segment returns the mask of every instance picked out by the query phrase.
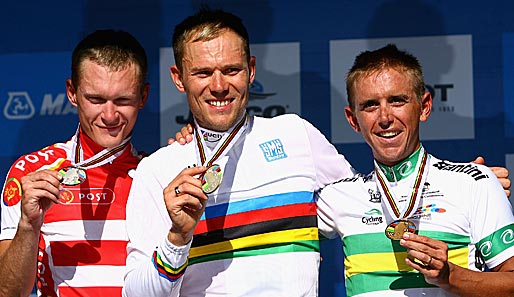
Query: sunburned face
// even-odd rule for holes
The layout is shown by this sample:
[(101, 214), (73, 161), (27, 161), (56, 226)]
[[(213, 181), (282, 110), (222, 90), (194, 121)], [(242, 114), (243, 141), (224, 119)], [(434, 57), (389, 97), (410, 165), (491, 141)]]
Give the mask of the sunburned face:
[(216, 131), (226, 131), (238, 121), (245, 112), (249, 94), (249, 84), (253, 82), (255, 71), (255, 57), (251, 57), (249, 63), (245, 53), (242, 39), (234, 32), (227, 30), (215, 38), (207, 41), (188, 42), (185, 46), (181, 72), (175, 65), (171, 67), (171, 75), (179, 91), (187, 93), (190, 110), (200, 126)]
[(347, 119), (354, 130), (361, 133), (372, 149), (374, 157), (379, 162), (390, 166), (396, 164), (406, 158), (420, 146), (419, 133), (419, 123), (427, 120), (432, 107), (432, 99), (430, 93), (426, 92), (419, 101), (414, 90), (412, 81), (408, 73), (401, 73), (394, 69), (384, 69), (358, 78), (352, 87), (354, 96), (354, 111), (347, 106), (345, 110)]
[(143, 108), (147, 100), (149, 85), (142, 87), (139, 81), (138, 70), (134, 64), (119, 71), (111, 71), (105, 67), (85, 59), (81, 65), (80, 80), (76, 90), (69, 78), (66, 85), (68, 98), (72, 104), (78, 108), (78, 114), (81, 127), (85, 134), (102, 147), (109, 148), (114, 147), (122, 143), (124, 139), (128, 137), (132, 131), (136, 121), (139, 110)]

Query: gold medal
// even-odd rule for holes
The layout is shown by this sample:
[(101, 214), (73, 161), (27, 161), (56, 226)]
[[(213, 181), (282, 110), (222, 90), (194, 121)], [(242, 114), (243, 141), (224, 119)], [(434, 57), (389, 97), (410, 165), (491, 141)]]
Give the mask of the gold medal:
[(408, 220), (415, 212), (422, 199), (422, 190), (421, 185), (424, 185), (428, 172), (428, 166), (426, 166), (428, 162), (429, 156), (421, 146), (419, 149), (418, 159), (416, 163), (417, 173), (412, 183), (410, 198), (404, 210), (400, 210), (397, 204), (393, 193), (390, 189), (386, 177), (375, 160), (375, 167), (376, 181), (381, 194), (387, 199), (383, 199), (383, 206), (390, 214), (394, 221), (387, 226), (385, 230), (385, 235), (392, 240), (400, 240), (405, 232), (416, 233), (416, 226), (412, 221)]
[(399, 220), (396, 220), (391, 223), (386, 227), (385, 231), (385, 235), (390, 239), (394, 240), (398, 240), (402, 239), (404, 233), (408, 232), (413, 233), (417, 232), (416, 231), (416, 227), (415, 225), (412, 221), (408, 220), (403, 219)]
[(59, 172), (63, 177), (61, 183), (67, 186), (74, 186), (80, 184), (84, 181), (86, 180), (86, 171), (81, 168), (76, 167), (72, 166), (68, 166), (59, 170)]
[(216, 164), (211, 165), (202, 176), (201, 180), (202, 182), (202, 189), (204, 193), (209, 194), (215, 191), (220, 185), (222, 181), (223, 174), (220, 166)]

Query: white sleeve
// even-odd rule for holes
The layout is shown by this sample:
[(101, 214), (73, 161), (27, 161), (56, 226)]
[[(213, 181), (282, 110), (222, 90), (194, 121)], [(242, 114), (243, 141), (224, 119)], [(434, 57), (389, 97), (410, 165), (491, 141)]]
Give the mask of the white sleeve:
[[(1, 203), (1, 211), (0, 215), (1, 219), (0, 224), (0, 240), (12, 240), (17, 232), (17, 228), (19, 221), (21, 217), (21, 202), (19, 202), (14, 205), (8, 207), (5, 203)], [(2, 197), (3, 202), (4, 197)]]
[(171, 227), (171, 222), (165, 206), (162, 193), (165, 186), (159, 179), (159, 167), (152, 163), (148, 162), (149, 156), (140, 162), (132, 185), (127, 204), (127, 232), (129, 240), (127, 247), (127, 270), (124, 281), (123, 296), (178, 296), (183, 275), (187, 266), (187, 260), (190, 247), (190, 243), (183, 247), (173, 246), (167, 239), (168, 231)]
[(318, 229), (320, 233), (324, 236), (328, 238), (335, 238), (340, 235), (340, 232), (337, 225), (338, 211), (342, 204), (340, 200), (341, 195), (344, 195), (344, 193), (339, 193), (338, 189), (341, 185), (341, 183), (335, 183), (327, 186), (315, 194), (316, 204), (318, 212)]
[(476, 247), (481, 253), (488, 267), (491, 268), (495, 267), (514, 256), (514, 216), (512, 211), (512, 207), (501, 185), (494, 174), (486, 166), (481, 166), (480, 169), (489, 178), (484, 178), (473, 183), (470, 194), (473, 198), (470, 210), (470, 217), (472, 242), (476, 243)]
[(310, 123), (304, 119), (304, 125), (306, 129), (310, 144), (310, 148), (313, 159), (316, 172), (316, 180), (318, 188), (322, 188), (328, 184), (333, 183), (342, 179), (354, 176), (356, 172), (349, 162), (345, 158), (342, 154), (339, 154), (335, 147), (331, 144), (321, 132)]

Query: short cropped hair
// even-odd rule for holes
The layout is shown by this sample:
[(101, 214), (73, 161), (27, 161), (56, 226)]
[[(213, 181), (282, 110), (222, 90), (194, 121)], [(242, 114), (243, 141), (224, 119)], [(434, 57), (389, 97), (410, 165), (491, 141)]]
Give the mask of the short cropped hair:
[(425, 92), (425, 85), (422, 72), (422, 68), (417, 58), (408, 52), (399, 50), (394, 44), (387, 44), (389, 45), (373, 51), (366, 51), (361, 53), (356, 57), (353, 65), (346, 77), (346, 87), (348, 98), (348, 102), (352, 111), (355, 107), (354, 101), (353, 87), (357, 80), (361, 78), (386, 69), (395, 69), (399, 71), (408, 73), (411, 77), (412, 87), (419, 101)]
[(232, 31), (238, 35), (242, 40), (244, 44), (244, 52), (249, 63), (250, 57), (249, 36), (247, 31), (240, 18), (230, 13), (220, 10), (211, 10), (206, 8), (202, 8), (195, 14), (188, 17), (175, 27), (173, 37), (173, 47), (175, 62), (179, 70), (182, 71), (182, 66), (185, 44), (189, 42), (206, 41), (212, 40), (228, 30)]
[(84, 38), (75, 48), (72, 54), (71, 77), (74, 89), (78, 87), (81, 77), (81, 65), (84, 61), (88, 60), (102, 66), (107, 68), (112, 71), (119, 71), (124, 69), (135, 63), (139, 72), (138, 74), (141, 87), (145, 84), (147, 75), (147, 58), (145, 50), (141, 45), (132, 35), (125, 31), (105, 30), (97, 30)]

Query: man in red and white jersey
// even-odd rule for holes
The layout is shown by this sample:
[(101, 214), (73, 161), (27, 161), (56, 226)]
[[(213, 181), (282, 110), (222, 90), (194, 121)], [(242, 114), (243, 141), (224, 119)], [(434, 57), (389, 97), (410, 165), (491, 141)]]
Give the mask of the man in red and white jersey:
[(148, 98), (149, 85), (146, 81), (147, 61), (145, 51), (136, 39), (128, 33), (122, 31), (104, 30), (92, 33), (79, 43), (72, 54), (72, 76), (66, 82), (67, 99), (78, 109), (79, 125), (74, 136), (66, 142), (54, 144), (43, 149), (20, 157), (12, 166), (6, 179), (2, 193), (0, 235), (0, 296), (16, 296), (29, 295), (37, 278), (38, 295), (49, 296), (120, 296), (125, 268), (127, 238), (125, 224), (125, 208), (134, 170), (141, 158), (130, 142), (131, 135), (139, 110), (143, 108)]

